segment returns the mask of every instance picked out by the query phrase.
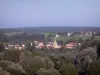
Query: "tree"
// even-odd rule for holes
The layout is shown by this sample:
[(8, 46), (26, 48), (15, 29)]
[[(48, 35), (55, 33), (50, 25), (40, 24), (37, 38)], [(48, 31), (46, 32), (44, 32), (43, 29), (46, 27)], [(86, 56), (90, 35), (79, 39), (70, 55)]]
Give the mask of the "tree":
[(50, 58), (37, 56), (33, 57), (31, 56), (27, 57), (23, 54), (23, 56), (21, 56), (19, 64), (22, 65), (26, 72), (30, 75), (32, 75), (37, 72), (37, 70), (41, 69), (39, 68), (44, 68), (48, 69), (55, 66), (54, 65), (53, 62), (49, 59)]
[(72, 59), (65, 57), (60, 57), (62, 56), (58, 57), (51, 57), (51, 58), (55, 65), (54, 68), (59, 71), (60, 74), (63, 75), (78, 75), (78, 71), (76, 67), (74, 65), (72, 61)]
[(3, 42), (4, 40), (4, 36), (5, 38), (4, 33), (4, 32), (0, 30), (0, 42)]
[(62, 66), (59, 71), (60, 71), (61, 75), (78, 75), (78, 71), (73, 64), (69, 63), (70, 64), (62, 64)]
[(37, 71), (37, 75), (61, 75), (58, 70), (56, 70), (53, 68), (49, 69), (45, 69), (41, 68), (41, 69)]
[(31, 52), (35, 50), (35, 45), (34, 41), (28, 41), (26, 44), (26, 50), (32, 51)]
[(3, 43), (0, 43), (0, 52), (1, 52), (5, 51), (5, 47)]
[(14, 63), (9, 61), (5, 61), (1, 60), (0, 63), (0, 65), (1, 67), (12, 75), (25, 75), (26, 73), (22, 67), (21, 65), (17, 64)]
[(8, 50), (10, 51), (5, 51), (3, 56), (2, 60), (7, 60), (15, 63), (19, 62), (20, 51), (16, 50)]
[(97, 60), (95, 61), (90, 64), (89, 65), (89, 66), (86, 71), (86, 75), (100, 75), (100, 60)]
[(97, 56), (99, 59), (100, 56), (100, 41), (97, 47)]
[(81, 61), (81, 58), (85, 58), (85, 56), (87, 61), (93, 60), (91, 61), (94, 61), (97, 57), (96, 49), (91, 47), (86, 48), (88, 49), (83, 49), (78, 55), (78, 56), (80, 59)]
[(97, 57), (96, 50), (95, 48), (90, 47), (86, 49), (84, 49), (79, 53), (78, 58), (78, 65), (77, 66), (79, 73), (83, 75), (86, 71), (87, 67), (88, 69), (89, 64), (90, 64), (95, 61)]
[(82, 38), (78, 38), (76, 41), (80, 43), (84, 41), (83, 40)]
[(5, 71), (0, 67), (0, 75), (11, 75), (9, 72)]
[(8, 42), (9, 41), (7, 36), (3, 34), (5, 33), (4, 32), (0, 30), (0, 42)]

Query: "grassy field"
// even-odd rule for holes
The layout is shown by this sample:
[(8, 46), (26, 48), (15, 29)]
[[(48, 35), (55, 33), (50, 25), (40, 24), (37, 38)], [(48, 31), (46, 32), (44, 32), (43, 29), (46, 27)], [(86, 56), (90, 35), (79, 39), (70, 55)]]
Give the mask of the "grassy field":
[(100, 36), (94, 36), (96, 37), (93, 39), (98, 40), (100, 41)]
[[(85, 40), (91, 37), (87, 36), (60, 36), (59, 35), (58, 40), (68, 41), (66, 40), (76, 40), (80, 39)], [(54, 40), (54, 37), (52, 37), (50, 38)]]

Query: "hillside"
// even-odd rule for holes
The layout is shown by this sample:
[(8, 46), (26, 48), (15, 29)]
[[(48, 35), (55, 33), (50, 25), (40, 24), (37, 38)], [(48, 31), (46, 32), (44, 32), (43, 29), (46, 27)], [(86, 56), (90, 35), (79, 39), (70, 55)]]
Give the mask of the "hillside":
[(61, 26), (57, 27), (28, 27), (14, 28), (1, 28), (0, 30), (1, 30), (8, 33), (9, 32), (22, 32), (23, 31), (29, 33), (39, 33), (52, 32), (80, 32), (81, 30), (84, 31), (94, 31), (99, 32), (100, 31), (100, 27), (76, 27), (64, 26)]

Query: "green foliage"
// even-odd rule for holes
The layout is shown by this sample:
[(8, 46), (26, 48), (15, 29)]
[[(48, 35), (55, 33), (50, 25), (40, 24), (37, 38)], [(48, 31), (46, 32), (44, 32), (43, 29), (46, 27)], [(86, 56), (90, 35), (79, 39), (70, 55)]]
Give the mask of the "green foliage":
[(5, 71), (0, 67), (0, 75), (11, 75), (9, 72)]
[(6, 51), (5, 50), (4, 43), (0, 43), (0, 52)]
[(62, 66), (62, 62), (61, 64), (60, 60), (53, 58), (52, 57), (52, 61), (53, 61), (55, 66), (53, 67), (57, 70), (59, 70)]
[(100, 41), (97, 47), (97, 54), (98, 58), (100, 58)]
[(36, 54), (33, 52), (31, 52), (27, 50), (25, 50), (21, 52), (20, 55), (21, 57), (22, 53), (27, 57), (30, 56), (32, 56), (32, 53)]
[(20, 51), (16, 50), (7, 50), (9, 51), (5, 51), (3, 56), (2, 60), (6, 60), (17, 63), (19, 61)]
[(75, 40), (80, 43), (84, 41), (83, 40), (82, 38), (79, 38)]
[(5, 61), (1, 60), (0, 63), (0, 65), (1, 67), (12, 75), (25, 75), (26, 74), (21, 65), (13, 63), (9, 61)]
[(37, 75), (61, 75), (58, 70), (56, 70), (53, 68), (46, 70), (48, 69), (45, 69), (41, 68), (41, 69), (37, 71)]
[(54, 63), (55, 64), (54, 68), (59, 71), (61, 75), (78, 75), (78, 71), (75, 67), (73, 63), (73, 60), (71, 58), (67, 58), (63, 57), (59, 56), (61, 57), (50, 57)]
[(39, 70), (41, 68), (48, 68), (46, 69), (53, 67), (54, 67), (54, 65), (52, 61), (48, 58), (46, 57), (42, 57), (38, 56), (32, 57), (31, 56), (27, 57), (23, 54), (23, 56), (21, 56), (19, 64), (22, 65), (26, 72), (30, 75), (32, 75), (38, 71), (36, 70)]
[[(79, 39), (79, 41), (81, 37), (82, 40), (85, 40), (91, 37), (87, 36), (61, 36), (57, 39), (60, 40), (64, 40), (62, 41), (70, 40), (75, 41)], [(50, 38), (54, 40), (54, 37), (52, 37)]]
[(93, 40), (87, 41), (87, 45), (88, 47), (92, 47), (96, 45), (97, 46), (99, 42), (100, 41), (95, 40), (91, 39)]
[(96, 49), (91, 47), (86, 48), (88, 49), (84, 49), (78, 54), (79, 58), (83, 58), (87, 60), (91, 59), (93, 61), (97, 58)]
[(86, 74), (87, 75), (100, 75), (100, 60), (95, 60), (97, 61), (92, 62), (87, 69)]
[(89, 39), (84, 41), (81, 43), (81, 45), (80, 50), (84, 49), (88, 47), (93, 47), (98, 45), (99, 41), (95, 40), (91, 40)]
[(37, 51), (31, 52), (26, 50), (20, 53), (24, 53), (26, 57), (33, 56), (31, 57), (40, 56), (45, 56), (43, 54), (36, 52)]
[(35, 45), (34, 41), (28, 41), (26, 44), (26, 50), (32, 51), (31, 52), (35, 50)]
[(43, 56), (43, 55), (37, 52), (32, 52), (32, 56), (34, 57), (35, 56)]
[(0, 41), (2, 41), (3, 42), (5, 37), (4, 34), (4, 32), (0, 30)]
[(60, 71), (61, 75), (78, 75), (78, 71), (75, 67), (74, 65), (69, 63), (70, 64), (63, 64), (59, 71)]

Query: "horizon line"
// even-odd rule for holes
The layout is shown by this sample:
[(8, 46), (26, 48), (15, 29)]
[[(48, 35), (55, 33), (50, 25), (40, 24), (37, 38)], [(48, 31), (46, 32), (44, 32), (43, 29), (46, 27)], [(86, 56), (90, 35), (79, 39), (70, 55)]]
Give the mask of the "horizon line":
[(92, 28), (100, 27), (100, 26), (21, 26), (23, 27), (20, 26), (18, 27), (1, 27), (0, 29), (7, 29), (12, 28), (10, 29), (17, 28), (32, 28), (30, 27), (34, 28), (38, 28), (49, 27), (91, 27), (89, 28), (93, 27)]

